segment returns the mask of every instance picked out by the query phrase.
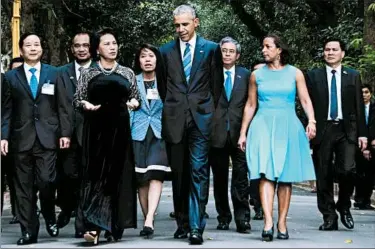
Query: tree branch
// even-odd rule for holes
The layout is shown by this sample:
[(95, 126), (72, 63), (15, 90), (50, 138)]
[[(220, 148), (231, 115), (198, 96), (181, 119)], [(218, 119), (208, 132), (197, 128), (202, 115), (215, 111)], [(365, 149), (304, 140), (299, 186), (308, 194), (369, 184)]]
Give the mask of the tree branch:
[(67, 10), (68, 12), (80, 18), (85, 19), (84, 17), (72, 11), (68, 6), (64, 0), (61, 0), (64, 6)]
[(266, 35), (266, 31), (262, 29), (262, 28), (254, 17), (248, 13), (246, 11), (242, 3), (243, 2), (238, 0), (234, 0), (229, 2), (233, 10), (239, 18), (246, 26), (250, 33), (250, 34), (259, 39), (264, 39), (262, 38)]

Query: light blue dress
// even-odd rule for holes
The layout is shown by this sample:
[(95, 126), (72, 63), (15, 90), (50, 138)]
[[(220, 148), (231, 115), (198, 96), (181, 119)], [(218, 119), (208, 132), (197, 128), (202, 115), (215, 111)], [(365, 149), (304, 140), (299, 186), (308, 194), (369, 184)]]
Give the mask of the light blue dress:
[(255, 71), (256, 82), (258, 89), (258, 109), (250, 125), (247, 136), (246, 147), (246, 157), (250, 173), (250, 179), (260, 179), (262, 175), (269, 180), (281, 182), (299, 182), (309, 180), (315, 180), (315, 174), (308, 139), (303, 126), (296, 114), (295, 108), (296, 86), (296, 68), (290, 65), (286, 65), (282, 70), (272, 70), (265, 66)]

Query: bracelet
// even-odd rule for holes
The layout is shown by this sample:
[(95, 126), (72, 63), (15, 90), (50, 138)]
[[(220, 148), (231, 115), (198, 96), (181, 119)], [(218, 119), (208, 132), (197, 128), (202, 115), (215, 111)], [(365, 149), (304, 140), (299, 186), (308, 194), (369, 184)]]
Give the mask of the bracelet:
[(310, 120), (307, 122), (311, 123), (316, 124), (316, 120)]

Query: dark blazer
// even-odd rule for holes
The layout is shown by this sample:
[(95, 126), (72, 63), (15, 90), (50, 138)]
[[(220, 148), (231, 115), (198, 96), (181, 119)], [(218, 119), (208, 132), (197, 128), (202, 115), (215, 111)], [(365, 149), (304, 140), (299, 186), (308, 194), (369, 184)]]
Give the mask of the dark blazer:
[(368, 145), (371, 146), (371, 141), (375, 139), (375, 101), (371, 101), (369, 111), (368, 123), (367, 125), (369, 133)]
[[(341, 78), (341, 96), (344, 127), (348, 140), (353, 143), (358, 143), (358, 137), (367, 137), (367, 132), (365, 119), (364, 106), (362, 91), (362, 86), (360, 76), (358, 72), (352, 69), (346, 67), (342, 67)], [(326, 67), (315, 69), (307, 73), (306, 79), (310, 97), (313, 103), (313, 106), (317, 123), (316, 126), (316, 137), (312, 140), (312, 144), (318, 144), (320, 143), (325, 132), (325, 126), (328, 116), (329, 94), (327, 78)]]
[[(22, 66), (10, 71), (5, 74), (4, 97), (2, 119), (2, 132), (1, 137), (11, 142), (12, 148), (15, 152), (22, 152), (31, 149), (37, 137), (45, 149), (54, 149), (58, 148), (58, 139), (61, 137), (70, 137), (71, 133), (70, 122), (68, 112), (68, 104), (65, 89), (57, 84), (58, 71), (55, 67), (45, 64), (41, 64), (41, 69), (37, 94), (35, 101), (34, 99), (24, 71), (24, 67)], [(55, 85), (55, 90), (54, 95), (50, 95), (42, 94), (41, 91), (43, 84), (48, 82)]]
[[(230, 100), (229, 103), (226, 96), (225, 90), (223, 90), (217, 107), (214, 115), (213, 124), (213, 129), (211, 141), (211, 146), (218, 148), (223, 148), (226, 144), (228, 132), (227, 131), (227, 122), (229, 117), (230, 127), (230, 138), (233, 145), (237, 144), (240, 134), (241, 127), (243, 115), (243, 111), (247, 100), (248, 94), (248, 90), (250, 74), (250, 71), (242, 67), (235, 66), (234, 82)], [(224, 84), (224, 77), (222, 77), (222, 84)]]
[(162, 46), (160, 49), (164, 63), (165, 77), (166, 75), (165, 91), (160, 89), (160, 96), (164, 102), (164, 106), (162, 118), (162, 133), (167, 142), (176, 143), (180, 142), (184, 134), (186, 114), (190, 109), (193, 118), (198, 128), (206, 139), (209, 139), (211, 135), (213, 114), (222, 90), (222, 82), (218, 82), (214, 77), (218, 77), (218, 72), (222, 73), (221, 53), (219, 45), (213, 42), (206, 40), (198, 35), (197, 38), (191, 72), (189, 82), (186, 81), (181, 58), (180, 45), (178, 38)]
[[(74, 60), (73, 62), (60, 67), (59, 70), (60, 71), (58, 79), (58, 83), (63, 86), (66, 90), (67, 96), (67, 100), (69, 104), (69, 108), (68, 108), (72, 126), (72, 136), (76, 136), (79, 145), (82, 146), (83, 123), (84, 118), (82, 112), (76, 111), (73, 107), (73, 97), (76, 91), (77, 84), (77, 80)], [(97, 63), (92, 62), (91, 67)]]

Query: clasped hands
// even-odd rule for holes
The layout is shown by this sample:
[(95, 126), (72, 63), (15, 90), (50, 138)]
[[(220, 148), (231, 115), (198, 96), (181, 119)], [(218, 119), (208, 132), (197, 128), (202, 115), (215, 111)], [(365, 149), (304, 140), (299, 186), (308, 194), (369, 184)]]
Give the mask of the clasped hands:
[[(81, 102), (83, 106), (83, 109), (87, 111), (94, 111), (98, 110), (101, 106), (102, 105), (94, 105), (91, 103), (85, 100), (82, 100)], [(139, 107), (140, 104), (139, 101), (134, 98), (131, 99), (131, 100), (126, 103), (127, 107), (131, 110), (133, 110)]]

